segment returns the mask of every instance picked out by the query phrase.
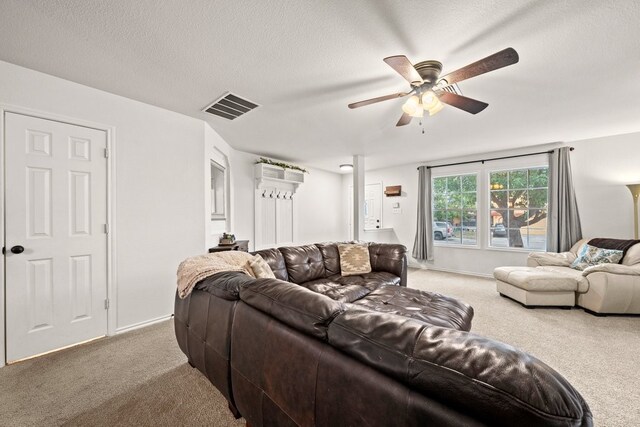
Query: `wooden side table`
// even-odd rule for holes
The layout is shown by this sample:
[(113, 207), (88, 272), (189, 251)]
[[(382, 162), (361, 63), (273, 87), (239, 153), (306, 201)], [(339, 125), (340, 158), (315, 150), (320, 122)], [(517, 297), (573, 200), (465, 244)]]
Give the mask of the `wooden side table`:
[(227, 251), (231, 251), (232, 250), (248, 252), (249, 240), (236, 240), (235, 244), (227, 245), (220, 245), (208, 249), (208, 252), (211, 253)]

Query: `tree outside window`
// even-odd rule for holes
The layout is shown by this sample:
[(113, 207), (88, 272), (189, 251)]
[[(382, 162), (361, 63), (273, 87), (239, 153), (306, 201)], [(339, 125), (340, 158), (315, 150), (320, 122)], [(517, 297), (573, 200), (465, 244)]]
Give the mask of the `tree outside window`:
[[(433, 222), (434, 238), (448, 244), (457, 245), (477, 245), (477, 174), (472, 174), (432, 178), (433, 210)], [(451, 231), (442, 232), (443, 225), (447, 229), (450, 225)]]
[(489, 176), (490, 210), (490, 224), (491, 236), (490, 245), (494, 247), (507, 247), (545, 250), (546, 246), (546, 224), (548, 201), (548, 167), (543, 167), (534, 168), (491, 172)]

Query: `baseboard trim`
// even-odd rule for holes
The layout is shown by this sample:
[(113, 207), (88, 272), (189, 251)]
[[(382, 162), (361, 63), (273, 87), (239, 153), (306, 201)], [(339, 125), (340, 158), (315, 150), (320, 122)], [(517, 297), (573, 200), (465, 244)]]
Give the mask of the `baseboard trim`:
[(138, 329), (168, 320), (174, 316), (172, 314), (167, 315), (134, 324), (118, 328), (116, 330), (115, 335), (131, 331)]
[(459, 274), (477, 277), (484, 278), (493, 278), (493, 274), (483, 274), (481, 273), (462, 270), (457, 270), (438, 267), (426, 266), (415, 267), (415, 268), (424, 270), (428, 270)]

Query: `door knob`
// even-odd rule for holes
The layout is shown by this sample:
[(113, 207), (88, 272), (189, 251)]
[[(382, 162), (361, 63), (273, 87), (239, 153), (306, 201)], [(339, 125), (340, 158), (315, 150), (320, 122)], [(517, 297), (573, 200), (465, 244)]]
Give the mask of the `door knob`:
[(17, 245), (10, 249), (11, 252), (15, 254), (19, 254), (23, 252), (25, 248), (23, 246)]

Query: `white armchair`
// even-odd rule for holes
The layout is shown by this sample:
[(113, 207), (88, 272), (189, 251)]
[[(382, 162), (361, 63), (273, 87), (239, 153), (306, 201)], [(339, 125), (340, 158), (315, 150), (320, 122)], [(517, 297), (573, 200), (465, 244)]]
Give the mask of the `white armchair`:
[(574, 277), (578, 283), (576, 292), (578, 305), (596, 314), (640, 314), (640, 244), (636, 244), (627, 251), (620, 264), (600, 264), (586, 268), (582, 271), (571, 268), (571, 263), (575, 260), (582, 247), (591, 239), (583, 239), (575, 244), (568, 252), (558, 253), (532, 253), (528, 255), (527, 266)]

